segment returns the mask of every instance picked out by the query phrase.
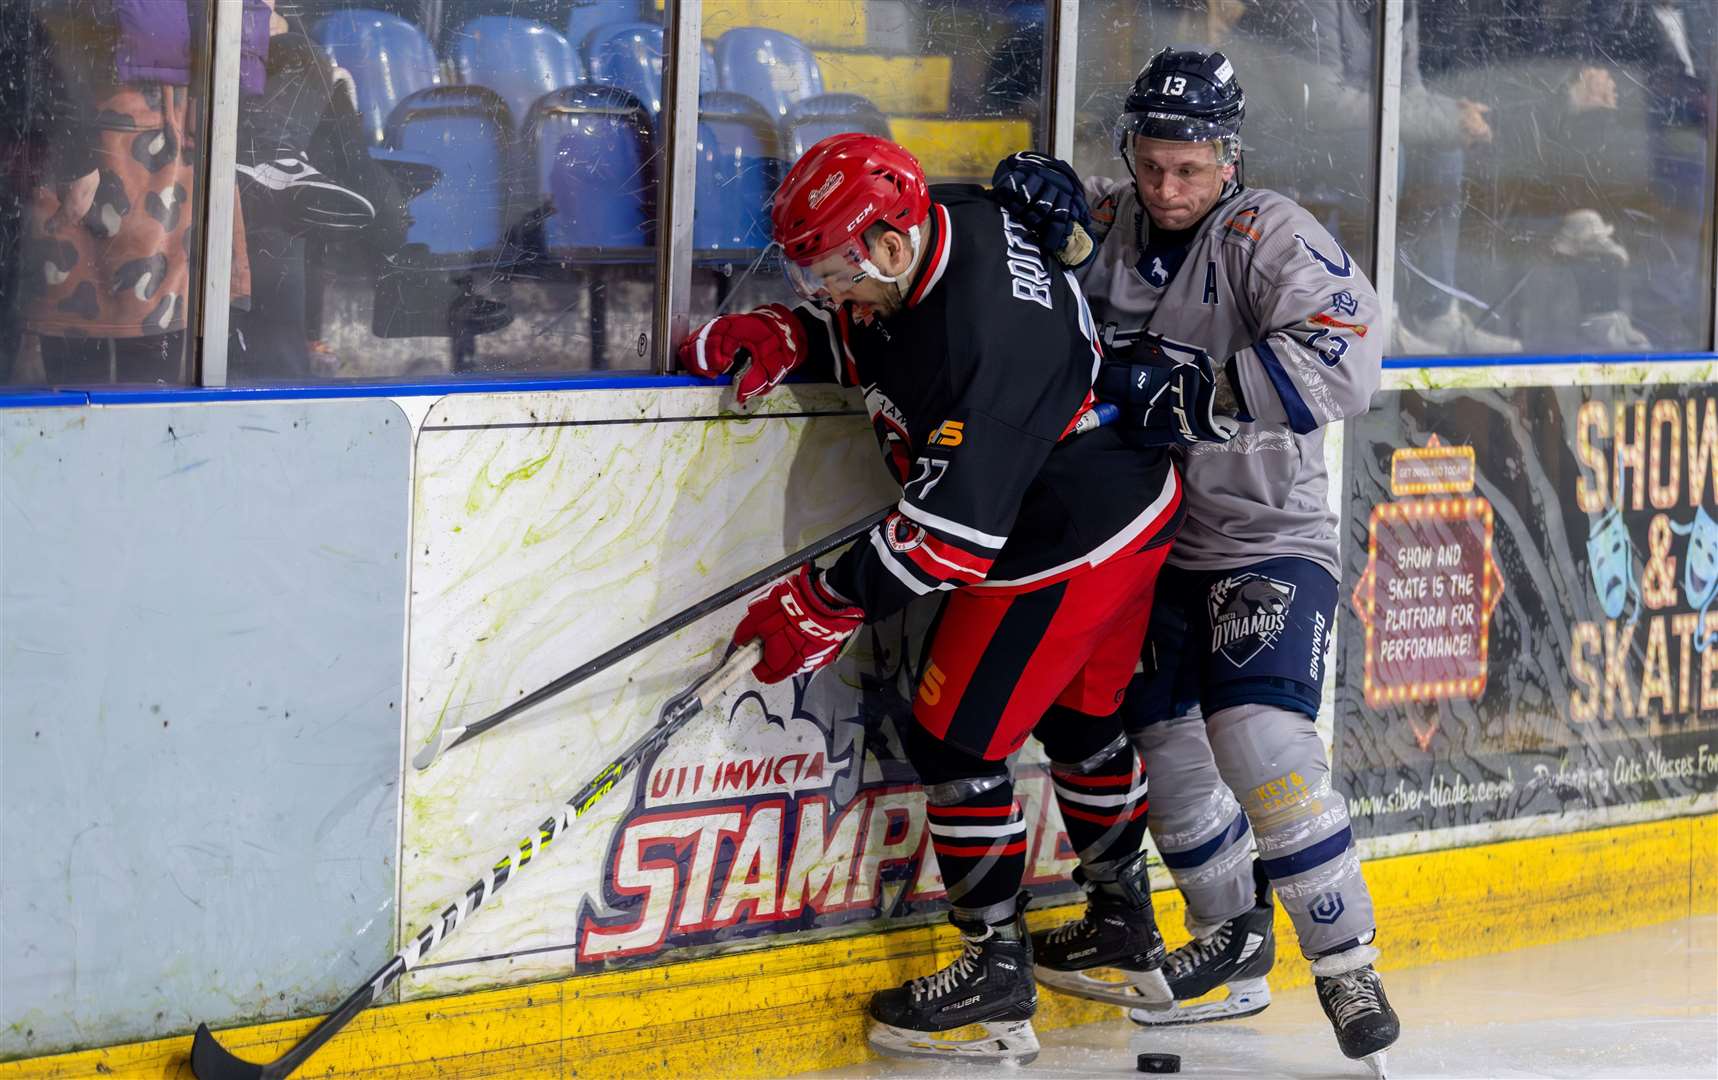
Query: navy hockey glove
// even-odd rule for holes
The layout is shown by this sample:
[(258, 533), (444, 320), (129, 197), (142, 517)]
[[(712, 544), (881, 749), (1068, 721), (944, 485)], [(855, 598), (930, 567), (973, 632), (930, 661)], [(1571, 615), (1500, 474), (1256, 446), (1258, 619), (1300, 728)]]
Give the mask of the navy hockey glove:
[[(993, 175), (990, 196), (1018, 222), (1039, 238), (1042, 248), (1059, 255), (1067, 249), (1069, 238), (1076, 224), (1089, 232), (1091, 222), (1089, 208), (1082, 184), (1071, 166), (1055, 158), (1031, 152), (1020, 152), (1000, 161)], [(1082, 263), (1091, 256), (1089, 251), (1076, 264)]]
[(1169, 343), (1154, 336), (1137, 344), (1122, 357), (1102, 364), (1093, 389), (1099, 398), (1116, 403), (1123, 408), (1122, 430), (1138, 443), (1149, 446), (1186, 445), (1203, 442), (1228, 442), (1239, 430), (1236, 418), (1215, 411), (1219, 378), (1227, 378), (1215, 370), (1210, 356), (1201, 349)]

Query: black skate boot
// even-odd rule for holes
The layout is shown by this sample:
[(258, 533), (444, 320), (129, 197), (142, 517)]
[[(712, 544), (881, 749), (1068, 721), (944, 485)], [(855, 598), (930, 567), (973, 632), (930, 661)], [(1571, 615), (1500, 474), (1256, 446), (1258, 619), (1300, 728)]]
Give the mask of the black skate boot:
[[(1147, 1026), (1190, 1024), (1255, 1015), (1271, 1004), (1266, 977), (1274, 965), (1274, 908), (1269, 884), (1255, 863), (1256, 899), (1253, 909), (1219, 925), (1170, 953), (1163, 968), (1177, 1005), (1168, 1010), (1130, 1010), (1130, 1019)], [(1228, 990), (1225, 999), (1195, 1004), (1184, 1004), (1221, 988)]]
[[(1117, 1005), (1147, 1009), (1173, 1008), (1174, 998), (1162, 970), (1166, 949), (1155, 922), (1146, 867), (1146, 854), (1142, 851), (1117, 867), (1114, 880), (1090, 881), (1083, 868), (1075, 868), (1075, 879), (1087, 893), (1087, 909), (1079, 920), (1033, 935), (1032, 942), (1037, 961), (1037, 978), (1046, 986), (1062, 992)], [(1100, 978), (1097, 970), (1108, 969), (1121, 978)]]
[[(1027, 895), (1023, 893), (1015, 900), (1012, 914), (1000, 913), (998, 923), (951, 912), (950, 920), (961, 933), (963, 952), (953, 963), (934, 974), (914, 979), (898, 988), (879, 992), (871, 999), (868, 1041), (873, 1049), (888, 1056), (1030, 1063), (1038, 1056), (1039, 1044), (1030, 1021), (1036, 1009), (1037, 997), (1032, 975), (1032, 945), (1026, 934), (1024, 917)], [(972, 1025), (983, 1027), (983, 1037), (943, 1039), (937, 1035)]]
[(1373, 946), (1364, 945), (1313, 961), (1312, 968), (1317, 993), (1323, 1009), (1332, 1023), (1341, 1052), (1350, 1059), (1365, 1060), (1380, 1080), (1386, 1076), (1386, 1051), (1399, 1038), (1400, 1026), (1397, 1015), (1388, 1003), (1380, 978), (1371, 965), (1379, 953)]

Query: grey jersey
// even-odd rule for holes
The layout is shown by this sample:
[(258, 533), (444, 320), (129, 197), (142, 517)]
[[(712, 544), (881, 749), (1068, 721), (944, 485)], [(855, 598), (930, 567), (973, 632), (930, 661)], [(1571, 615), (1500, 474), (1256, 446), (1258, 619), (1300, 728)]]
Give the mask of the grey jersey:
[(1206, 350), (1220, 366), (1228, 359), (1251, 418), (1230, 443), (1189, 446), (1183, 461), (1187, 518), (1168, 562), (1198, 569), (1226, 569), (1282, 555), (1305, 556), (1339, 577), (1337, 519), (1328, 504), (1323, 427), (1366, 410), (1380, 381), (1383, 341), (1378, 300), (1368, 279), (1344, 249), (1301, 206), (1274, 191), (1244, 188), (1218, 204), (1200, 225), (1178, 266), (1141, 258), (1140, 241), (1149, 227), (1130, 182), (1093, 177), (1085, 182), (1093, 210), (1094, 233), (1105, 230), (1096, 256), (1078, 273), (1093, 314), (1110, 335), (1146, 328), (1169, 339)]

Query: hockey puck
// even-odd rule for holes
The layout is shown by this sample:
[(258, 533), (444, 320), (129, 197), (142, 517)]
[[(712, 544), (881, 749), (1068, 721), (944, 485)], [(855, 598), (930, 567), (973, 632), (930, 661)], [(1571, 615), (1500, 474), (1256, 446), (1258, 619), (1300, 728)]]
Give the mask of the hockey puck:
[(1181, 1059), (1179, 1055), (1171, 1053), (1141, 1053), (1137, 1055), (1136, 1067), (1137, 1071), (1143, 1073), (1179, 1073), (1181, 1064)]

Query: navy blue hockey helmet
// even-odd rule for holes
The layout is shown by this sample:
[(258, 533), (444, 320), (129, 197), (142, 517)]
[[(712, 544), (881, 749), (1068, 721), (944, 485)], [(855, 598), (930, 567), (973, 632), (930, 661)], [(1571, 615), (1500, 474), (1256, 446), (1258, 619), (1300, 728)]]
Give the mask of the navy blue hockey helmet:
[(1131, 162), (1132, 137), (1191, 142), (1219, 141), (1219, 159), (1226, 164), (1237, 160), (1240, 149), (1240, 131), (1245, 109), (1245, 97), (1230, 62), (1221, 52), (1169, 46), (1156, 54), (1136, 79), (1127, 98), (1119, 125), (1118, 150)]

